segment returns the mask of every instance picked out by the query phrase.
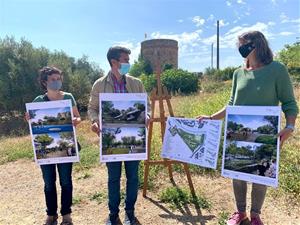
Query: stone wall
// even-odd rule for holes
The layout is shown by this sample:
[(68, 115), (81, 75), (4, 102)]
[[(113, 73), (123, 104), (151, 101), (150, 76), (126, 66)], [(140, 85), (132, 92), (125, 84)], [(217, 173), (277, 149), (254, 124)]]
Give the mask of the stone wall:
[(155, 71), (157, 60), (161, 61), (160, 62), (161, 67), (162, 67), (166, 64), (170, 64), (174, 66), (172, 67), (178, 69), (178, 42), (174, 40), (168, 39), (150, 39), (152, 40), (147, 40), (142, 42), (141, 45), (141, 57), (144, 59), (149, 61), (151, 65), (153, 70)]

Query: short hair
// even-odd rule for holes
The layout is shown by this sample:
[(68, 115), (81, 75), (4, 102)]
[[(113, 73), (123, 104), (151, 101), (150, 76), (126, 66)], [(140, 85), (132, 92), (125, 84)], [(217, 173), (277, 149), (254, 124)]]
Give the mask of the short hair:
[(122, 52), (123, 53), (130, 55), (128, 54), (132, 54), (131, 53), (130, 49), (129, 49), (125, 47), (119, 46), (115, 46), (110, 48), (109, 49), (107, 53), (107, 58), (109, 62), (110, 66), (112, 66), (111, 59), (119, 60)]
[(63, 76), (62, 73), (63, 72), (59, 69), (53, 66), (46, 66), (44, 67), (43, 68), (39, 70), (39, 76), (38, 81), (41, 86), (43, 90), (47, 90), (46, 84), (45, 83), (47, 82), (48, 78), (48, 76), (51, 76), (53, 74), (59, 74), (61, 76), (61, 80)]
[(272, 62), (273, 60), (273, 55), (272, 51), (269, 46), (268, 42), (263, 34), (264, 33), (262, 33), (258, 31), (250, 31), (244, 33), (237, 38), (240, 40), (251, 41), (253, 44), (256, 50), (255, 51), (255, 55), (257, 60), (264, 65), (266, 65)]

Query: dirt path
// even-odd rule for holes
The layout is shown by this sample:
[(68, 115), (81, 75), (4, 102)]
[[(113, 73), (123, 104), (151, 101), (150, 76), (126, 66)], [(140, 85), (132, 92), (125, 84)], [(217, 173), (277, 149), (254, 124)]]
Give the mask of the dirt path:
[[(142, 225), (163, 225), (186, 224), (216, 225), (221, 212), (232, 212), (234, 209), (234, 204), (230, 180), (222, 178), (210, 178), (206, 176), (193, 176), (194, 183), (196, 190), (204, 194), (206, 198), (212, 203), (212, 207), (211, 211), (203, 210), (197, 212), (193, 205), (180, 210), (171, 210), (169, 206), (158, 201), (158, 193), (166, 187), (170, 185), (166, 176), (162, 174), (156, 181), (157, 188), (148, 194), (148, 199), (143, 198), (140, 190), (136, 209), (136, 213)], [(40, 169), (31, 161), (22, 160), (15, 162), (6, 164), (0, 166), (0, 225), (42, 225), (45, 215), (45, 207), (43, 191), (43, 186)], [(89, 173), (91, 176), (85, 179), (78, 179), (84, 175), (81, 173), (74, 173), (74, 196), (77, 202), (73, 207), (73, 219), (75, 225), (96, 225), (103, 224), (108, 213), (106, 199), (99, 205), (95, 200), (91, 200), (91, 196), (98, 191), (107, 192), (106, 183), (107, 178), (105, 166), (100, 164), (98, 167), (90, 170)], [(282, 199), (275, 199), (267, 197), (262, 216), (266, 225), (300, 225), (300, 207), (292, 209), (285, 207)], [(186, 179), (181, 175), (176, 174), (175, 179), (179, 186), (186, 185)], [(124, 213), (121, 209), (121, 219), (124, 219)]]

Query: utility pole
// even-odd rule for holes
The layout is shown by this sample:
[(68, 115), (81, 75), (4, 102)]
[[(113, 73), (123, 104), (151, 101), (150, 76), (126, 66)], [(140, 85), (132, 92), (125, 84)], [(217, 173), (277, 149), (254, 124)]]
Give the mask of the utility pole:
[(213, 69), (213, 45), (214, 45), (212, 42), (211, 47), (211, 69)]
[(217, 70), (219, 70), (219, 20), (217, 20)]

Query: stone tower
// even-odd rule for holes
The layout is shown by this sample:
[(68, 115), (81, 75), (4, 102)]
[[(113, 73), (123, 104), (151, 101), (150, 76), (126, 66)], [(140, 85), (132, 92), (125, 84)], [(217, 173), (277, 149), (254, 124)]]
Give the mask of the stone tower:
[(159, 60), (161, 65), (162, 69), (165, 64), (171, 64), (176, 70), (178, 67), (178, 42), (174, 40), (170, 39), (152, 39), (150, 40), (146, 40), (141, 43), (141, 56), (144, 60), (148, 60), (150, 63), (153, 70), (154, 72), (155, 70), (155, 66), (157, 62), (157, 58)]

